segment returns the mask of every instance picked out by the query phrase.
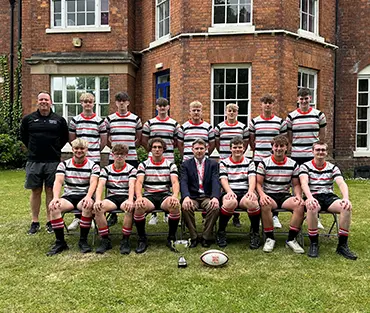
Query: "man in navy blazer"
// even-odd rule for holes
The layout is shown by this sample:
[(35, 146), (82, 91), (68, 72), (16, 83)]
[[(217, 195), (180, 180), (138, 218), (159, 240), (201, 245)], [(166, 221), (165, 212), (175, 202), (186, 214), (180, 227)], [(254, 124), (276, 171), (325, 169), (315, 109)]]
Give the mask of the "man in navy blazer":
[(205, 221), (201, 241), (202, 247), (211, 247), (212, 231), (219, 215), (219, 200), (220, 194), (219, 171), (219, 167), (217, 162), (205, 157), (206, 151), (206, 142), (201, 139), (196, 139), (192, 145), (192, 149), (194, 157), (185, 161), (182, 165), (181, 178), (180, 184), (182, 199), (182, 208), (186, 224), (189, 230), (191, 241), (190, 249), (196, 247), (199, 241), (196, 229), (195, 218), (194, 211), (201, 209), (205, 212)]

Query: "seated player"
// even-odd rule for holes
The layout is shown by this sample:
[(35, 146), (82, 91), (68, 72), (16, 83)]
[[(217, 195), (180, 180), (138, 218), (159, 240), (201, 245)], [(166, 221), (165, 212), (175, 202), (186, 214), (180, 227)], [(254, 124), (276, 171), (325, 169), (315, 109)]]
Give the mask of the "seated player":
[[(326, 161), (327, 153), (327, 144), (322, 141), (319, 141), (313, 144), (312, 149), (314, 159), (301, 165), (299, 177), (303, 191), (307, 199), (305, 203), (307, 211), (307, 216), (308, 232), (310, 240), (310, 247), (308, 253), (308, 257), (318, 257), (319, 252), (318, 237), (318, 212), (322, 211), (326, 211), (340, 214), (338, 244), (336, 252), (347, 259), (356, 260), (357, 256), (348, 248), (348, 237), (351, 220), (352, 205), (349, 199), (348, 187), (344, 180), (338, 167), (331, 163)], [(333, 193), (333, 188), (334, 180), (342, 193), (342, 199)]]
[(202, 247), (210, 247), (212, 240), (212, 232), (219, 214), (219, 200), (220, 194), (219, 171), (219, 167), (217, 162), (206, 157), (206, 142), (202, 139), (197, 139), (192, 144), (192, 149), (194, 157), (187, 160), (182, 164), (181, 183), (182, 208), (186, 224), (189, 230), (191, 242), (190, 248), (195, 248), (198, 243), (198, 236), (196, 228), (195, 217), (194, 211), (200, 209), (205, 213), (203, 231), (201, 241)]
[(239, 136), (235, 136), (230, 142), (231, 156), (220, 161), (220, 180), (224, 193), (222, 197), (222, 206), (220, 210), (219, 225), (217, 236), (217, 245), (222, 248), (227, 246), (226, 234), (225, 230), (229, 220), (237, 207), (247, 211), (251, 222), (250, 249), (258, 249), (260, 245), (259, 227), (260, 215), (260, 210), (257, 197), (255, 193), (256, 181), (255, 165), (253, 161), (243, 156), (245, 145), (243, 138)]
[[(56, 243), (47, 254), (50, 256), (60, 253), (68, 248), (64, 238), (64, 221), (62, 217), (62, 213), (76, 208), (82, 212), (80, 227), (80, 239), (78, 244), (82, 253), (87, 253), (92, 251), (87, 242), (88, 234), (91, 226), (92, 218), (92, 210), (94, 202), (93, 198), (97, 185), (100, 172), (100, 167), (94, 162), (86, 158), (88, 147), (88, 142), (80, 137), (71, 142), (72, 147), (73, 157), (60, 163), (57, 168), (53, 189), (53, 198), (49, 206), (52, 218), (51, 222), (56, 238)], [(64, 194), (60, 198), (60, 193), (63, 185), (64, 182)]]
[[(136, 197), (134, 219), (138, 235), (138, 244), (135, 253), (142, 253), (146, 251), (148, 244), (145, 229), (145, 217), (147, 213), (159, 208), (169, 213), (168, 219), (169, 231), (167, 239), (167, 246), (173, 251), (171, 241), (176, 241), (176, 234), (180, 218), (179, 188), (178, 173), (176, 164), (163, 157), (163, 153), (166, 148), (165, 142), (160, 138), (154, 138), (149, 140), (149, 148), (152, 155), (145, 161), (139, 164), (137, 174), (137, 178), (135, 186), (135, 191)], [(144, 198), (142, 194), (142, 188), (144, 188)], [(171, 191), (171, 184), (172, 186), (172, 194)]]
[[(271, 211), (281, 208), (289, 210), (293, 213), (291, 218), (288, 238), (285, 245), (296, 253), (304, 253), (303, 249), (296, 240), (296, 238), (300, 230), (304, 217), (304, 202), (301, 196), (302, 192), (298, 178), (299, 170), (297, 163), (290, 158), (286, 156), (288, 145), (288, 139), (283, 135), (278, 135), (272, 139), (272, 155), (262, 160), (259, 164), (257, 170), (257, 190), (260, 197), (260, 202), (262, 213), (263, 226), (266, 239), (263, 249), (264, 252), (272, 252), (275, 245), (273, 222)], [(292, 184), (295, 197), (289, 193), (291, 184)]]
[[(129, 241), (132, 229), (134, 206), (134, 197), (136, 177), (137, 170), (131, 165), (124, 162), (129, 150), (127, 145), (115, 144), (112, 149), (114, 163), (103, 168), (101, 172), (96, 193), (96, 201), (94, 205), (95, 220), (98, 226), (98, 231), (101, 238), (101, 245), (96, 249), (96, 253), (102, 254), (111, 249), (112, 245), (109, 236), (109, 231), (106, 218), (104, 214), (118, 208), (125, 212), (122, 230), (123, 237), (121, 241), (120, 250), (120, 254), (129, 254), (131, 250)], [(107, 195), (106, 199), (102, 200), (102, 196), (105, 186), (107, 189)]]

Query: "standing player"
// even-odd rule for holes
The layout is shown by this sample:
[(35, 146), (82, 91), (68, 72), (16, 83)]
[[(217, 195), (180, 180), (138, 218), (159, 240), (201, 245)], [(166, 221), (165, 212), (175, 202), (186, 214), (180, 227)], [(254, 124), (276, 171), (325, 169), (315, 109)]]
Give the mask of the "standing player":
[[(106, 251), (112, 248), (105, 213), (114, 210), (118, 208), (125, 212), (122, 230), (123, 237), (121, 241), (120, 250), (121, 254), (129, 254), (131, 250), (129, 240), (132, 230), (134, 206), (134, 197), (136, 177), (137, 170), (131, 165), (126, 163), (125, 159), (128, 153), (128, 149), (127, 145), (115, 144), (112, 149), (114, 163), (103, 168), (100, 175), (99, 182), (96, 193), (96, 201), (94, 205), (95, 218), (98, 226), (98, 232), (102, 239), (99, 247), (97, 248), (96, 253), (102, 254)], [(102, 200), (102, 196), (105, 186), (107, 189), (107, 195), (106, 199)]]
[[(312, 144), (321, 140), (325, 140), (325, 136), (326, 118), (324, 113), (310, 106), (312, 100), (311, 91), (307, 88), (302, 88), (297, 92), (299, 106), (296, 110), (288, 114), (287, 120), (288, 138), (291, 145), (291, 158), (297, 162), (300, 165), (313, 159)], [(324, 228), (319, 219), (319, 228), (324, 230)]]
[[(173, 251), (171, 241), (176, 241), (176, 234), (180, 218), (179, 186), (177, 166), (162, 156), (167, 146), (161, 138), (154, 138), (149, 141), (149, 146), (152, 156), (138, 166), (137, 179), (135, 186), (135, 191), (136, 197), (134, 219), (136, 225), (138, 236), (138, 245), (135, 251), (137, 253), (142, 253), (146, 251), (148, 244), (145, 229), (145, 215), (157, 208), (159, 208), (169, 213), (169, 218), (168, 223), (169, 227), (169, 231), (167, 239), (167, 246)], [(142, 194), (142, 188), (144, 188), (144, 198)], [(171, 191), (171, 184), (172, 186), (172, 194)]]
[[(158, 98), (156, 102), (156, 109), (158, 112), (157, 116), (149, 120), (145, 123), (143, 127), (142, 138), (142, 144), (149, 153), (150, 151), (148, 144), (148, 140), (157, 137), (162, 138), (166, 145), (166, 151), (164, 151), (163, 156), (171, 162), (175, 163), (174, 156), (174, 149), (177, 143), (177, 132), (180, 125), (174, 119), (170, 118), (168, 114), (170, 107), (168, 100), (164, 98)], [(158, 220), (156, 213), (153, 213), (151, 218), (148, 224), (153, 225), (157, 224)], [(165, 223), (168, 219), (165, 215)]]
[[(318, 243), (318, 212), (322, 211), (326, 211), (340, 214), (337, 253), (348, 259), (356, 260), (357, 256), (348, 248), (348, 237), (351, 220), (352, 205), (349, 199), (348, 187), (344, 180), (338, 167), (331, 163), (326, 161), (327, 153), (327, 144), (320, 140), (312, 145), (312, 152), (314, 155), (314, 159), (301, 165), (299, 175), (303, 191), (307, 198), (306, 202), (308, 231), (310, 242), (310, 246), (308, 254), (309, 257), (318, 257), (319, 246)], [(334, 180), (342, 193), (342, 199), (335, 195), (333, 188)]]
[(219, 227), (217, 235), (217, 245), (222, 248), (227, 246), (226, 233), (226, 227), (234, 211), (238, 206), (242, 209), (247, 211), (251, 222), (250, 249), (258, 249), (260, 245), (259, 227), (260, 217), (260, 210), (257, 197), (255, 193), (256, 182), (255, 163), (244, 156), (245, 147), (243, 137), (237, 136), (230, 140), (231, 156), (220, 161), (220, 180), (224, 193), (222, 197), (222, 206), (220, 210)]
[[(272, 252), (276, 242), (274, 237), (272, 216), (271, 212), (276, 209), (282, 208), (292, 211), (292, 218), (291, 216), (288, 238), (285, 245), (295, 252), (300, 254), (304, 252), (303, 248), (299, 245), (296, 239), (301, 227), (304, 217), (304, 202), (301, 197), (302, 193), (298, 176), (299, 172), (299, 168), (296, 162), (286, 156), (288, 145), (288, 139), (283, 135), (278, 135), (272, 141), (272, 155), (262, 160), (259, 164), (257, 171), (257, 190), (260, 197), (260, 201), (264, 231), (266, 237), (266, 241), (263, 248), (263, 252)], [(289, 192), (291, 185), (293, 185), (294, 197)]]
[[(83, 93), (80, 97), (80, 101), (82, 108), (82, 113), (72, 118), (69, 125), (69, 142), (71, 142), (77, 138), (82, 138), (88, 142), (88, 149), (87, 158), (100, 165), (100, 156), (101, 150), (103, 150), (107, 143), (107, 137), (106, 126), (103, 119), (93, 112), (95, 97), (90, 93)], [(78, 226), (80, 222), (80, 216), (76, 215), (76, 217), (68, 227), (68, 230), (75, 230)]]
[[(87, 253), (92, 251), (87, 241), (88, 234), (91, 226), (92, 218), (92, 210), (94, 202), (93, 198), (97, 185), (100, 172), (100, 166), (86, 158), (88, 147), (88, 141), (78, 138), (71, 143), (72, 147), (73, 157), (59, 164), (57, 170), (53, 190), (53, 198), (49, 206), (52, 218), (51, 222), (56, 238), (56, 243), (47, 254), (49, 256), (60, 253), (68, 248), (64, 238), (64, 222), (62, 217), (62, 213), (76, 208), (82, 211), (82, 215), (80, 225), (80, 239), (78, 245), (82, 253)], [(64, 192), (61, 198), (60, 193), (64, 183)]]
[(203, 121), (202, 116), (202, 104), (198, 101), (194, 101), (189, 104), (190, 119), (186, 122), (179, 128), (178, 135), (178, 146), (180, 153), (185, 161), (193, 157), (192, 147), (192, 143), (197, 139), (201, 139), (205, 141), (208, 147), (208, 153), (205, 155), (211, 154), (215, 147), (215, 136), (214, 131), (209, 123)]
[[(262, 159), (271, 156), (271, 140), (278, 135), (287, 133), (287, 129), (286, 122), (281, 118), (275, 115), (274, 114), (275, 98), (270, 94), (266, 94), (260, 99), (261, 105), (261, 114), (251, 120), (249, 125), (250, 141), (250, 146), (253, 153), (253, 159), (257, 168)], [(283, 228), (278, 217), (278, 212), (273, 212), (273, 222), (274, 228)]]
[(61, 150), (68, 141), (68, 127), (64, 118), (56, 114), (51, 110), (52, 102), (50, 94), (45, 91), (41, 91), (37, 97), (37, 111), (25, 116), (22, 120), (20, 130), (20, 136), (22, 141), (28, 150), (26, 168), (26, 176), (25, 189), (31, 189), (30, 203), (32, 214), (32, 222), (28, 234), (32, 235), (37, 233), (40, 229), (39, 216), (43, 187), (45, 192), (47, 218), (46, 229), (49, 234), (53, 232), (50, 220), (49, 204), (53, 196), (52, 189), (55, 177), (55, 172), (60, 160), (61, 154)]
[[(245, 149), (247, 149), (249, 140), (249, 134), (247, 126), (237, 120), (238, 112), (239, 108), (237, 104), (231, 103), (226, 106), (226, 110), (225, 114), (226, 116), (226, 120), (218, 124), (214, 129), (215, 133), (215, 140), (216, 148), (219, 152), (220, 156), (220, 160), (224, 159), (229, 157), (231, 153), (230, 150), (230, 140), (236, 136), (241, 136), (243, 140)], [(233, 222), (234, 226), (241, 227), (239, 216), (239, 213), (234, 213)]]
[[(140, 147), (142, 131), (142, 123), (140, 118), (134, 114), (127, 110), (130, 103), (130, 98), (126, 92), (120, 92), (115, 95), (115, 103), (118, 111), (110, 115), (105, 119), (108, 135), (108, 144), (111, 148), (116, 144), (120, 143), (128, 146), (129, 150), (126, 160), (126, 162), (136, 168), (138, 167), (138, 163), (136, 147)], [(117, 214), (111, 214), (111, 217), (108, 221), (108, 225), (112, 226), (117, 223)], [(113, 154), (111, 153), (108, 161), (113, 164)]]

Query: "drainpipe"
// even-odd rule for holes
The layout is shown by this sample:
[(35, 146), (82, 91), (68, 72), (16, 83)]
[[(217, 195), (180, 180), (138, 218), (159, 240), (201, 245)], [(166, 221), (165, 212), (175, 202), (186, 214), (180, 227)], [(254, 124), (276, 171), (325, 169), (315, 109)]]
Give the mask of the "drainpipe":
[[(18, 3), (18, 42), (17, 46), (18, 48), (17, 53), (21, 47), (22, 43), (22, 0), (19, 0)], [(21, 89), (21, 72), (19, 72), (18, 75), (17, 93), (18, 97), (19, 97)], [(22, 60), (19, 61), (22, 62)]]
[(12, 128), (12, 122), (13, 124), (12, 117), (13, 106), (14, 96), (14, 16), (15, 0), (9, 0), (10, 4), (10, 10), (11, 8), (10, 17), (10, 56), (9, 54), (10, 62), (10, 78), (10, 93), (9, 120), (9, 127)]
[[(333, 110), (333, 159), (335, 159), (336, 155), (336, 137), (335, 139), (336, 131), (336, 125), (335, 120), (337, 111), (336, 108), (336, 103), (337, 97), (336, 93), (337, 83), (337, 51), (340, 49), (335, 49), (334, 60), (334, 89)], [(338, 46), (338, 37), (339, 33), (338, 28), (339, 28), (338, 24), (339, 6), (339, 0), (336, 0), (335, 19), (335, 45)]]

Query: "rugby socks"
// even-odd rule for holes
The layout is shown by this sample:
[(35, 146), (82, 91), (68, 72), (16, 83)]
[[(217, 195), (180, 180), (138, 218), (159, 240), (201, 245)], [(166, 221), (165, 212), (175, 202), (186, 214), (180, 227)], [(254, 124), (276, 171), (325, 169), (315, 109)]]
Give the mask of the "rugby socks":
[(168, 218), (169, 232), (168, 234), (169, 238), (175, 238), (178, 227), (179, 222), (180, 218), (180, 213), (169, 213)]
[(139, 238), (144, 238), (146, 237), (145, 230), (145, 222), (146, 222), (145, 218), (145, 214), (134, 214), (134, 220), (137, 230), (137, 231)]
[(107, 225), (106, 227), (100, 228), (99, 227), (98, 232), (102, 239), (107, 239), (109, 234), (109, 229)]
[(338, 240), (339, 240), (338, 244), (341, 245), (346, 245), (348, 241), (348, 238), (349, 230), (343, 229), (344, 228), (339, 228), (339, 234), (338, 232), (339, 237)]
[(132, 232), (132, 228), (128, 228), (122, 227), (122, 229), (123, 239), (128, 238), (129, 238)]
[(57, 218), (59, 219), (52, 220), (50, 221), (56, 238), (56, 241), (60, 242), (64, 242), (64, 222), (63, 218)]
[(273, 232), (274, 228), (272, 227), (270, 228), (264, 228), (264, 233), (267, 239), (268, 238), (275, 240), (274, 239), (274, 234)]
[(318, 243), (318, 228), (314, 228), (316, 229), (308, 229), (308, 232), (309, 238), (312, 244), (313, 243)]
[(220, 210), (219, 223), (219, 227), (218, 231), (225, 231), (228, 223), (232, 216), (234, 212), (234, 210), (229, 209), (222, 206)]
[(288, 241), (293, 241), (297, 236), (300, 230), (301, 229), (294, 226), (290, 225), (288, 236)]
[(88, 236), (91, 226), (92, 221), (92, 217), (87, 217), (83, 216), (81, 217), (80, 226), (80, 240), (87, 241)]
[(251, 228), (253, 233), (257, 233), (259, 232), (260, 214), (261, 212), (260, 207), (255, 207), (257, 208), (249, 209), (247, 210), (248, 214), (251, 224)]

